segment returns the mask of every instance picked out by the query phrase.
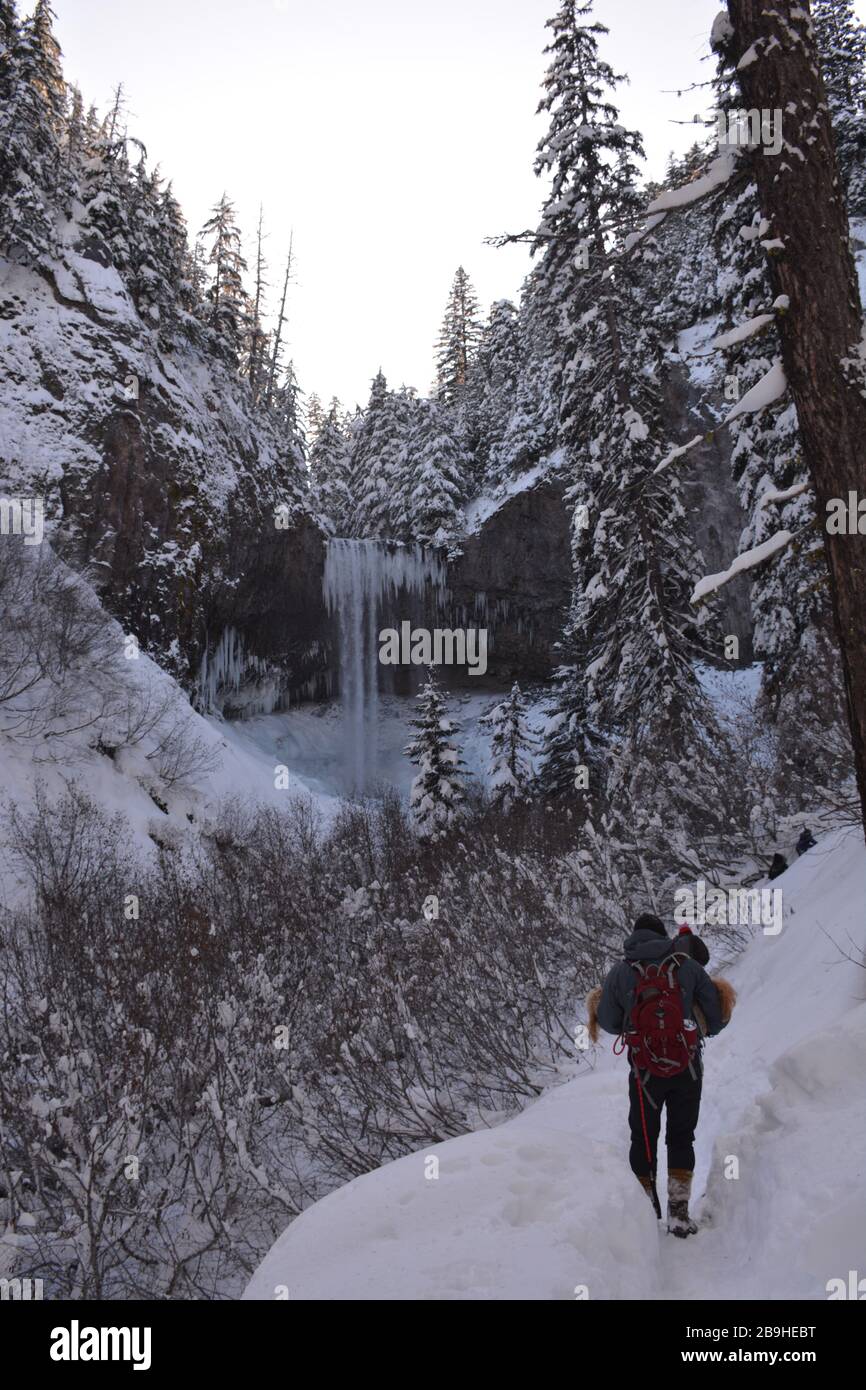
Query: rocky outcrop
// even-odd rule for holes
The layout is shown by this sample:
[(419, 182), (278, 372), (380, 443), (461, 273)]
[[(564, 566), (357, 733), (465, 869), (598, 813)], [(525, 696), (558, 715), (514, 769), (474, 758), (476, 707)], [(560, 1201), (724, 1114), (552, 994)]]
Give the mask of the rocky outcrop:
[(191, 330), (168, 335), (143, 322), (117, 271), (74, 237), (59, 260), (36, 268), (0, 261), (0, 331), (3, 378), (1, 492), (44, 498), (48, 534), (58, 552), (76, 568), (87, 570), (104, 603), (146, 650), (195, 695), (203, 658), (212, 658), (228, 632), (235, 632), (246, 663), (270, 703), (314, 692), (323, 662), (317, 646), (325, 624), (321, 596), (324, 536), (303, 502), (302, 460), (273, 418), (254, 408), (246, 382)]
[[(525, 682), (549, 679), (557, 663), (557, 649), (570, 596), (571, 573), (569, 523), (561, 485), (545, 479), (504, 499), (463, 543), (462, 552), (449, 566), (449, 583), (452, 599), (450, 621), (455, 626), (488, 628), (490, 647), (486, 681), (498, 687), (518, 679)], [(477, 689), (484, 679), (458, 671), (449, 674), (454, 684)]]

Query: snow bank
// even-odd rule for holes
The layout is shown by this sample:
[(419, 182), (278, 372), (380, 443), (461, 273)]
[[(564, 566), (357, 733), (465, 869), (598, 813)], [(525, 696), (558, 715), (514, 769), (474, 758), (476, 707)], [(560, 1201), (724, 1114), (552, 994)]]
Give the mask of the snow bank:
[(866, 1116), (862, 1079), (866, 1060), (866, 975), (863, 970), (866, 851), (859, 830), (828, 835), (772, 885), (783, 892), (784, 927), (776, 937), (758, 933), (728, 974), (741, 996), (731, 1026), (708, 1046), (695, 1184), (700, 1233), (685, 1243), (667, 1237), (627, 1167), (626, 1068), (607, 1045), (591, 1052), (576, 1076), (507, 1124), (436, 1145), (355, 1180), (308, 1209), (276, 1242), (243, 1294), (246, 1299), (514, 1299), (635, 1298), (824, 1299), (827, 1281), (862, 1267), (866, 1238), (866, 1206), (862, 1201)]

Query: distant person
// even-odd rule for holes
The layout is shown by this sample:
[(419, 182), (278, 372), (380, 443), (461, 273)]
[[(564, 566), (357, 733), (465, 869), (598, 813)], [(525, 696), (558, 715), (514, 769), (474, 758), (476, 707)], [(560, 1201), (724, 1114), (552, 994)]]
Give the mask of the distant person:
[(805, 825), (797, 842), (796, 849), (799, 856), (801, 856), (818, 843)]
[(730, 984), (710, 978), (693, 954), (694, 946), (707, 947), (687, 930), (672, 941), (659, 918), (646, 912), (639, 917), (624, 947), (624, 959), (610, 970), (601, 988), (593, 991), (587, 1000), (590, 1038), (597, 1042), (599, 1027), (620, 1037), (630, 1064), (629, 1090), (630, 1166), (652, 1202), (658, 1219), (662, 1214), (656, 1186), (657, 1152), (662, 1110), (666, 1108), (666, 1138), (668, 1173), (668, 1231), (683, 1239), (698, 1230), (688, 1211), (694, 1167), (694, 1136), (699, 1114), (702, 1084), (701, 1037), (717, 1035), (729, 1020), (736, 997)]
[(768, 878), (772, 880), (778, 877), (787, 870), (788, 866), (787, 861), (781, 853), (776, 852), (773, 857), (768, 873)]

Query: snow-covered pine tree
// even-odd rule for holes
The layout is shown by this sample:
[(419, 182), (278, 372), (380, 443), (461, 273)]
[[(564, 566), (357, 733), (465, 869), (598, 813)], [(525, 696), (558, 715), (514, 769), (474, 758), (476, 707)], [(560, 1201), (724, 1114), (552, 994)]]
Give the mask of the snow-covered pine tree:
[(388, 390), (385, 376), (380, 369), (372, 383), (370, 399), (360, 428), (355, 436), (352, 458), (352, 493), (355, 503), (355, 512), (352, 524), (352, 534), (361, 538), (392, 535), (391, 514), (395, 499), (400, 458), (401, 442), (398, 436), (392, 395)]
[(282, 377), (273, 392), (268, 412), (275, 421), (284, 444), (286, 467), (295, 475), (305, 465), (306, 439), (303, 421), (302, 399), (303, 395), (294, 368), (294, 364), (291, 359), (285, 367)]
[(243, 277), (248, 268), (242, 252), (241, 234), (237, 224), (235, 207), (224, 192), (202, 229), (203, 236), (213, 238), (208, 260), (212, 273), (206, 296), (209, 307), (208, 320), (216, 336), (216, 340), (231, 362), (237, 363), (250, 319), (249, 302), (244, 288)]
[(414, 409), (408, 449), (408, 466), (411, 478), (408, 502), (408, 521), (412, 538), (428, 545), (451, 546), (463, 527), (463, 511), (465, 452), (461, 439), (455, 432), (450, 413), (439, 402), (420, 400)]
[(185, 222), (180, 208), (169, 187), (164, 187), (158, 168), (148, 172), (143, 151), (128, 185), (120, 190), (125, 214), (123, 221), (125, 226), (124, 245), (127, 260), (126, 281), (141, 317), (168, 334), (183, 318), (185, 326), (189, 327), (188, 312), (196, 307), (189, 276), (189, 257)]
[(66, 207), (71, 210), (72, 200), (78, 196), (81, 164), (85, 156), (86, 142), (86, 125), (82, 94), (77, 86), (73, 84), (67, 87), (69, 102), (69, 108), (62, 139), (62, 179), (64, 190)]
[(515, 683), (509, 695), (480, 719), (479, 724), (491, 730), (491, 756), (488, 770), (490, 794), (493, 800), (505, 810), (509, 810), (515, 803), (530, 799), (533, 779), (533, 754), (537, 742), (527, 726), (526, 703), (518, 683)]
[(464, 812), (465, 794), (465, 769), (454, 741), (459, 726), (448, 716), (445, 700), (431, 669), (427, 680), (417, 697), (418, 706), (416, 715), (410, 722), (416, 733), (404, 752), (419, 770), (412, 783), (410, 795), (410, 808), (416, 830), (422, 838), (436, 839), (444, 837), (458, 822)]
[(845, 184), (850, 215), (858, 217), (866, 216), (866, 27), (858, 21), (852, 0), (813, 0), (811, 10), (813, 26), (821, 58), (840, 171)]
[(418, 406), (417, 394), (414, 389), (404, 384), (390, 399), (394, 437), (394, 448), (392, 474), (393, 481), (391, 503), (389, 510), (389, 535), (397, 539), (410, 540), (414, 538), (412, 493), (414, 476), (412, 449), (413, 432)]
[(458, 406), (466, 389), (471, 368), (477, 356), (482, 334), (482, 326), (477, 297), (465, 269), (460, 265), (455, 275), (449, 295), (439, 338), (436, 347), (437, 399), (449, 406)]
[(48, 0), (39, 0), (30, 16), (19, 22), (14, 4), (5, 1), (0, 21), (4, 49), (0, 69), (0, 247), (33, 262), (39, 262), (56, 249), (54, 201), (61, 181), (62, 165), (61, 143), (65, 128), (66, 90), (61, 67), (59, 46), (53, 34), (53, 14)]
[(314, 445), (325, 420), (325, 412), (320, 398), (316, 392), (311, 392), (307, 400), (306, 409), (306, 437), (311, 447)]
[(135, 245), (139, 230), (133, 226), (136, 199), (132, 193), (133, 173), (130, 169), (123, 89), (119, 86), (114, 93), (111, 108), (101, 122), (88, 147), (81, 180), (81, 199), (84, 209), (81, 226), (87, 240), (93, 249), (100, 248), (125, 280), (129, 278), (136, 258)]
[(467, 479), (468, 491), (480, 492), (489, 478), (491, 455), (501, 448), (514, 407), (514, 400), (521, 374), (519, 318), (515, 305), (506, 299), (493, 303), (481, 337), (476, 361), (469, 375), (469, 394), (471, 398), (471, 411), (477, 440), (473, 455), (471, 474)]
[(592, 20), (592, 3), (563, 0), (557, 15), (546, 24), (554, 36), (544, 51), (551, 56), (538, 111), (550, 113), (549, 129), (538, 145), (534, 173), (552, 180), (532, 250), (544, 253), (532, 277), (534, 299), (544, 310), (554, 341), (560, 376), (556, 386), (560, 399), (560, 415), (567, 429), (570, 424), (570, 394), (564, 376), (577, 348), (576, 329), (581, 314), (590, 302), (598, 301), (610, 240), (638, 218), (642, 204), (637, 191), (638, 163), (643, 155), (641, 136), (619, 124), (619, 112), (607, 97), (624, 79), (600, 57), (598, 39), (609, 32), (603, 24)]
[(524, 286), (518, 318), (519, 368), (513, 400), (502, 435), (492, 441), (482, 483), (485, 490), (492, 490), (506, 483), (510, 478), (533, 467), (554, 452), (557, 440), (558, 406), (555, 385), (559, 371), (557, 358), (536, 279), (531, 275)]
[[(677, 475), (653, 475), (663, 455), (662, 404), (663, 345), (654, 327), (649, 280), (659, 250), (650, 236), (630, 256), (611, 261), (641, 203), (636, 184), (640, 137), (619, 125), (618, 111), (604, 95), (620, 80), (597, 54), (602, 25), (583, 23), (592, 6), (566, 3), (553, 23), (555, 38), (544, 106), (553, 111), (551, 132), (541, 146), (539, 169), (553, 172), (553, 191), (538, 234), (547, 248), (537, 275), (555, 308), (561, 364), (560, 441), (566, 451), (573, 520), (574, 593), (564, 639), (565, 662), (558, 678), (558, 708), (548, 737), (543, 779), (547, 788), (599, 791), (598, 751), (601, 741), (616, 738), (623, 767), (622, 788), (655, 746), (695, 758), (712, 715), (695, 674), (695, 662), (708, 654), (689, 599), (701, 562), (689, 533)], [(653, 801), (664, 804), (667, 821), (687, 818), (688, 808), (674, 806), (673, 791), (658, 784)]]
[(345, 536), (351, 523), (353, 509), (352, 496), (350, 488), (351, 472), (350, 446), (343, 424), (343, 417), (340, 403), (334, 397), (312, 443), (309, 457), (313, 508), (329, 522), (334, 535)]

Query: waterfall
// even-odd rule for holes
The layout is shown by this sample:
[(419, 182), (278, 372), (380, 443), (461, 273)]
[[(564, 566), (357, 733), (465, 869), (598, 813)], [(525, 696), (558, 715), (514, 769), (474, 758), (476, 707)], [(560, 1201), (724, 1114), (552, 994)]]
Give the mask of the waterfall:
[(418, 603), (431, 588), (440, 601), (445, 597), (446, 571), (445, 561), (426, 553), (420, 545), (400, 545), (372, 540), (332, 539), (327, 544), (323, 581), (323, 595), (328, 612), (338, 620), (337, 660), (342, 709), (347, 780), (352, 790), (363, 793), (373, 789), (377, 765), (379, 668), (379, 632), (384, 626), (399, 627), (400, 619), (409, 617), (408, 611), (398, 612), (398, 604)]

